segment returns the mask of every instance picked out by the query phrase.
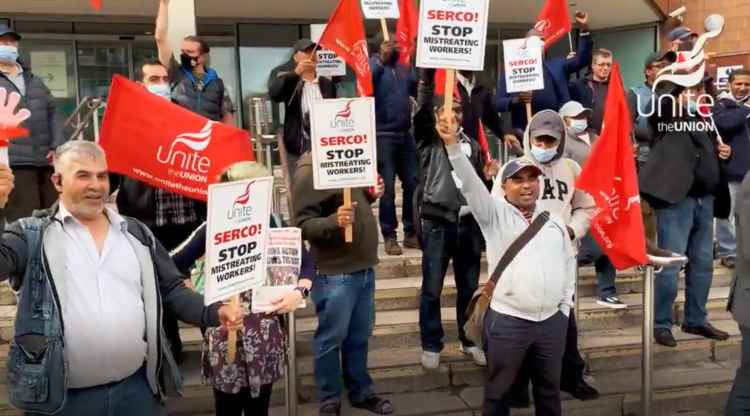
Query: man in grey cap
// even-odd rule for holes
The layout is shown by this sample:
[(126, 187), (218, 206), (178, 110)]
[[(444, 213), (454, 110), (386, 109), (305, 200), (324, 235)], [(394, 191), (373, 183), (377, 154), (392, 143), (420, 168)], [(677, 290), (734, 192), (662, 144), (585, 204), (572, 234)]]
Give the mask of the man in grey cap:
[(21, 36), (7, 26), (0, 24), (0, 87), (9, 92), (15, 92), (21, 95), (23, 106), (31, 111), (31, 117), (21, 126), (28, 129), (29, 136), (13, 140), (9, 147), (9, 161), (16, 180), (16, 190), (10, 194), (10, 198), (4, 211), (8, 222), (30, 215), (33, 210), (48, 208), (57, 200), (57, 194), (50, 179), (52, 173), (51, 158), (56, 148), (64, 143), (65, 139), (62, 132), (62, 119), (56, 114), (54, 98), (42, 79), (32, 73), (29, 66), (19, 58), (18, 46)]
[(269, 96), (275, 102), (285, 104), (285, 112), (283, 136), (288, 166), (288, 178), (293, 178), (297, 161), (301, 155), (311, 149), (310, 126), (310, 110), (315, 100), (336, 98), (336, 89), (332, 81), (324, 77), (318, 77), (316, 69), (317, 61), (316, 44), (309, 39), (300, 39), (293, 46), (292, 61), (272, 70), (269, 82)]
[(699, 35), (686, 26), (679, 26), (668, 33), (667, 38), (670, 43), (670, 50), (675, 52), (684, 51), (689, 51), (693, 49), (694, 43), (698, 36)]
[(444, 112), (440, 118), (437, 129), (445, 146), (454, 173), (461, 182), (460, 189), (479, 225), (486, 240), (489, 270), (494, 270), (513, 241), (520, 235), (540, 216), (549, 215), (549, 219), (510, 262), (497, 283), (484, 322), (484, 341), (488, 364), (488, 379), (485, 389), (483, 415), (510, 415), (508, 394), (523, 363), (528, 366), (533, 387), (536, 415), (561, 416), (560, 389), (562, 361), (569, 318), (573, 304), (576, 265), (573, 246), (566, 224), (558, 214), (544, 211), (539, 203), (541, 169), (534, 161), (523, 158), (509, 162), (500, 173), (504, 197), (491, 195), (458, 143), (458, 122)]

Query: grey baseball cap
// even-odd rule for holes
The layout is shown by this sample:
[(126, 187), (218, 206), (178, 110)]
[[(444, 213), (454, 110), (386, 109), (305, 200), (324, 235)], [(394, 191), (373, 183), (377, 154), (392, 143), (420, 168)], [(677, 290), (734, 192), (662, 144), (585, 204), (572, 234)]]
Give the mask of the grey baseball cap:
[(529, 125), (529, 138), (536, 138), (542, 136), (549, 136), (561, 141), (566, 128), (561, 117), (557, 112), (550, 110), (545, 110), (536, 114), (532, 119)]
[(541, 175), (544, 173), (542, 171), (534, 162), (527, 158), (522, 157), (510, 161), (502, 168), (501, 177), (501, 182), (504, 182), (508, 179), (514, 176), (520, 172), (525, 169), (530, 169), (536, 171), (537, 175)]
[(591, 114), (592, 110), (583, 106), (583, 105), (576, 101), (569, 101), (560, 108), (559, 115), (562, 117), (570, 117), (574, 118), (579, 116), (585, 113), (587, 116)]
[(644, 66), (648, 67), (652, 65), (653, 63), (661, 61), (666, 61), (670, 64), (677, 61), (677, 54), (673, 51), (657, 51), (649, 54), (645, 61)]
[(0, 24), (0, 36), (9, 35), (13, 36), (14, 37), (16, 41), (21, 40), (21, 36), (16, 32), (13, 30), (8, 26), (4, 24)]
[(295, 43), (293, 47), (294, 52), (301, 52), (315, 47), (316, 43), (311, 41), (310, 39), (301, 39), (296, 42)]
[(689, 28), (685, 26), (680, 26), (670, 31), (667, 37), (670, 42), (673, 42), (677, 40), (684, 40), (692, 36), (697, 36), (697, 33), (694, 32)]

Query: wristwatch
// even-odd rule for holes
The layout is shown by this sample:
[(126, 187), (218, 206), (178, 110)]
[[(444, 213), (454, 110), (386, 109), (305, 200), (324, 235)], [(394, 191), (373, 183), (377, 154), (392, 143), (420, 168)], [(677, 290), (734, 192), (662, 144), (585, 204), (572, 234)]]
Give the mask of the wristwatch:
[(302, 295), (303, 299), (307, 299), (309, 297), (310, 291), (310, 290), (304, 287), (299, 286), (294, 288), (295, 291), (299, 291)]

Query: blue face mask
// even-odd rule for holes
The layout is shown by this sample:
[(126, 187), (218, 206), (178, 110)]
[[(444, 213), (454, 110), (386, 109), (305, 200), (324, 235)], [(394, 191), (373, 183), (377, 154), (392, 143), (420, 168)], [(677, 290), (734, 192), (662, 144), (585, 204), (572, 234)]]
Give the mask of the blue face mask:
[(18, 59), (18, 49), (16, 46), (4, 45), (0, 45), (0, 61), (6, 62), (10, 62), (15, 63)]
[(168, 84), (153, 84), (146, 87), (152, 93), (166, 99), (171, 100), (171, 92), (170, 88)]
[(546, 149), (532, 145), (531, 149), (531, 153), (534, 158), (541, 163), (546, 163), (552, 160), (556, 156), (558, 151), (558, 147), (556, 146), (550, 149)]

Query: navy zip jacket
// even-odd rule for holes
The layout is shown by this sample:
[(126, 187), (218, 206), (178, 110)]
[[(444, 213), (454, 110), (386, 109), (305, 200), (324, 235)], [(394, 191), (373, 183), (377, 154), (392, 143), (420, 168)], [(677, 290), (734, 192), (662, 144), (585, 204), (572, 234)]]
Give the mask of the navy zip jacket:
[(379, 56), (372, 56), (370, 60), (374, 90), (376, 113), (376, 124), (378, 134), (385, 133), (406, 133), (411, 127), (411, 112), (412, 108), (410, 97), (416, 97), (416, 79), (409, 68), (399, 65), (386, 65), (381, 61)]
[[(544, 60), (543, 66), (545, 90), (533, 91), (532, 110), (534, 114), (544, 110), (559, 111), (561, 106), (570, 101), (569, 80), (571, 74), (576, 73), (590, 65), (592, 58), (593, 42), (589, 33), (579, 35), (577, 54), (571, 58), (559, 58)], [(498, 78), (496, 98), (496, 108), (500, 113), (511, 112), (513, 128), (524, 132), (527, 122), (527, 117), (524, 103), (520, 102), (518, 93), (508, 94), (504, 76), (502, 72)]]
[(750, 169), (750, 107), (741, 103), (737, 103), (734, 99), (728, 97), (722, 96), (713, 108), (714, 118), (717, 128), (724, 142), (732, 148), (732, 154), (729, 160), (725, 162), (725, 172), (729, 182), (741, 182)]

